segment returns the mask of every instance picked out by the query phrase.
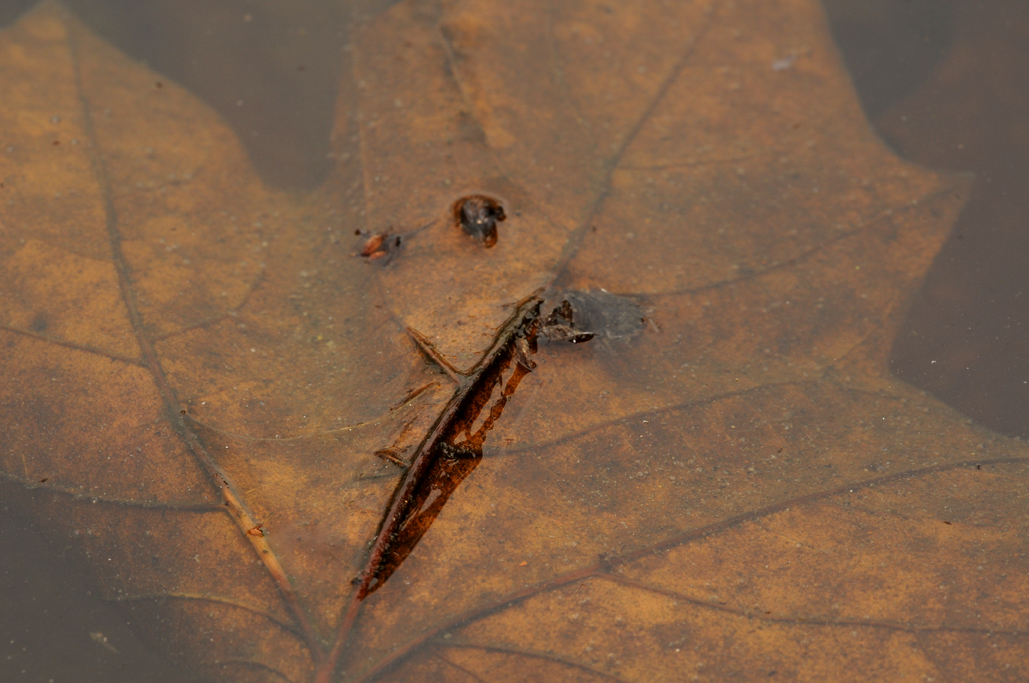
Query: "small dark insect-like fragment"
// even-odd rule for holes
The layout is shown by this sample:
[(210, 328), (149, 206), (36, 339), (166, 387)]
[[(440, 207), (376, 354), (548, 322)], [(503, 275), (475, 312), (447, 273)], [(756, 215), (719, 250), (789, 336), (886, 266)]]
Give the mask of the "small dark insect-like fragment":
[(544, 321), (543, 334), (549, 341), (566, 341), (573, 344), (588, 341), (596, 335), (592, 332), (576, 330), (575, 325), (573, 308), (568, 300), (564, 300), (561, 304), (550, 313)]
[(612, 294), (603, 290), (593, 291), (566, 291), (561, 302), (544, 319), (541, 334), (550, 341), (565, 341), (571, 343), (582, 343), (597, 336), (609, 339), (627, 339), (637, 334), (642, 328), (646, 319), (640, 306), (631, 299)]
[(473, 195), (459, 200), (454, 207), (454, 214), (459, 224), (466, 233), (482, 241), (484, 247), (489, 248), (495, 245), (497, 238), (497, 223), (504, 221), (506, 217), (503, 207), (497, 200), (481, 195)]

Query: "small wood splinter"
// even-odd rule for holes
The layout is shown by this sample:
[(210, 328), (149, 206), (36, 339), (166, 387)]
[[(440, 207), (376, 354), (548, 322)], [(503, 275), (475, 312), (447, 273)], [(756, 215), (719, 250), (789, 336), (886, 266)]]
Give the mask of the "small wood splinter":
[(411, 326), (405, 329), (415, 342), (421, 352), (437, 365), (457, 384), (463, 384), (468, 377), (447, 361), (431, 342), (423, 335)]
[(399, 458), (395, 451), (391, 449), (381, 449), (374, 452), (375, 455), (400, 467), (406, 469), (407, 465), (403, 460)]

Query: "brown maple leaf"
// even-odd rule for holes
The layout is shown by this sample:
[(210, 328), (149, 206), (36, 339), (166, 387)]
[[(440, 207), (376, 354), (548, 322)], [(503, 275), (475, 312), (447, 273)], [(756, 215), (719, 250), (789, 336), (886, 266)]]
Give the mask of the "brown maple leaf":
[[(209, 677), (221, 680), (652, 680), (659, 678), (901, 679), (1024, 664), (1025, 563), (1011, 511), (1021, 495), (1027, 452), (888, 376), (885, 359), (899, 319), (963, 201), (967, 178), (930, 172), (899, 160), (868, 130), (815, 3), (515, 3), (399, 3), (366, 25), (353, 45), (356, 118), (341, 108), (338, 145), (360, 145), (315, 192), (280, 193), (261, 184), (232, 134), (211, 110), (96, 39), (54, 5), (44, 4), (0, 37), (1, 122), (14, 142), (0, 161), (8, 202), (0, 209), (3, 360), (3, 496), (71, 543), (110, 601), (152, 605), (135, 623)], [(631, 335), (599, 335), (587, 344), (540, 344), (530, 363), (541, 295), (601, 290), (645, 312)], [(344, 230), (416, 232), (385, 268), (368, 268), (332, 235)], [(428, 530), (408, 508), (435, 455), (466, 463), (461, 486), (420, 499), (436, 520)], [(470, 197), (497, 204), (495, 239), (462, 226), (459, 204)], [(404, 562), (382, 569), (412, 526), (419, 527)], [(345, 192), (362, 184), (364, 225)]]

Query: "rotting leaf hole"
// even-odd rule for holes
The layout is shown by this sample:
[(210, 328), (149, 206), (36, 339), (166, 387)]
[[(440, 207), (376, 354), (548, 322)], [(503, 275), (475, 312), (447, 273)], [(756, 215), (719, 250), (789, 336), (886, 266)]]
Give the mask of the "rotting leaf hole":
[(453, 211), (456, 222), (465, 233), (481, 241), (485, 248), (489, 248), (495, 245), (498, 237), (497, 224), (505, 220), (506, 216), (504, 209), (499, 201), (491, 197), (483, 195), (472, 195), (459, 199), (454, 205)]

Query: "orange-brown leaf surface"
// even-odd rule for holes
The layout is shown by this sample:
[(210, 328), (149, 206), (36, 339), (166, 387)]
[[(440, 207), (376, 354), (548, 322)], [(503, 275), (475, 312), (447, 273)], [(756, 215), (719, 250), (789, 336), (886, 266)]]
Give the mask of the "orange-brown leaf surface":
[[(132, 610), (134, 626), (213, 681), (729, 680), (951, 680), (1025, 678), (1029, 591), (1024, 550), (1027, 449), (995, 435), (888, 375), (885, 358), (906, 306), (964, 201), (969, 180), (901, 162), (869, 131), (814, 0), (602, 3), (407, 0), (360, 24), (351, 46), (352, 75), (341, 89), (333, 151), (337, 168), (317, 191), (285, 192), (263, 185), (233, 131), (198, 99), (98, 40), (62, 8), (47, 1), (0, 35), (0, 286), (2, 495), (72, 547), (104, 596)], [(475, 394), (481, 456), (411, 552), (385, 579), (379, 564), (403, 529), (403, 505), (430, 454)], [(609, 291), (640, 307), (643, 328), (574, 345), (539, 335), (537, 352), (499, 380), (497, 364), (517, 347), (540, 298), (546, 315), (569, 292)], [(454, 206), (468, 196), (487, 196), (505, 211), (494, 247), (461, 231)]]

